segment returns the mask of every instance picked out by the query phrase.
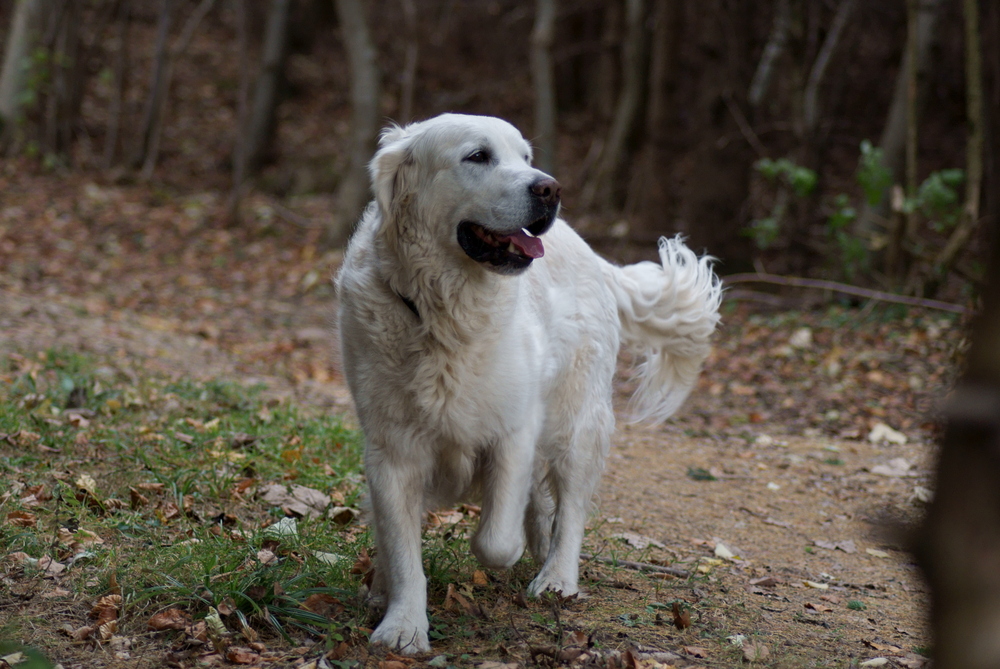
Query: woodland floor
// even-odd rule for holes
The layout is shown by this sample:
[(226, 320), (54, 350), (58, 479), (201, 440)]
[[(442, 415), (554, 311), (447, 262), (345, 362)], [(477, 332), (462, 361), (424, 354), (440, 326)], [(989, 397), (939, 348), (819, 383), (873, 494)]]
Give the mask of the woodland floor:
[[(557, 605), (524, 601), (504, 575), (489, 574), (490, 591), (464, 590), (493, 612), (475, 628), (508, 628), (507, 633), (435, 640), (435, 655), (415, 661), (369, 654), (361, 643), (325, 656), (275, 638), (258, 657), (261, 666), (339, 665), (354, 660), (385, 669), (415, 666), (477, 665), (488, 662), (524, 665), (738, 667), (756, 653), (758, 666), (925, 666), (929, 652), (926, 587), (906, 547), (906, 529), (919, 519), (929, 491), (937, 427), (933, 410), (954, 377), (963, 324), (943, 314), (873, 305), (836, 305), (802, 312), (764, 312), (749, 304), (727, 303), (715, 350), (692, 397), (678, 416), (661, 427), (619, 427), (585, 548), (593, 554), (690, 569), (691, 578), (661, 578), (595, 561), (581, 566), (589, 597)], [(72, 351), (114, 365), (128, 375), (265, 385), (265, 398), (316, 413), (345, 413), (350, 425), (351, 404), (335, 357), (334, 297), (328, 280), (340, 256), (318, 250), (319, 229), (289, 223), (264, 197), (247, 200), (241, 225), (225, 228), (219, 221), (224, 202), (216, 193), (178, 196), (128, 184), (96, 183), (75, 175), (41, 175), (8, 161), (0, 181), (0, 385), (47, 351)], [(84, 625), (96, 594), (60, 590), (60, 576), (35, 577), (6, 560), (0, 573), (0, 630), (30, 629), (14, 640), (40, 648), (63, 667), (163, 666), (177, 638), (136, 631), (128, 653), (105, 644), (76, 642), (41, 622), (19, 627), (18, 618), (37, 620), (58, 601)], [(321, 220), (330, 202), (315, 197), (294, 202), (298, 211)], [(431, 593), (431, 612), (447, 618), (458, 600)], [(183, 667), (226, 662), (190, 656), (170, 660)], [(678, 630), (671, 610), (675, 602), (691, 624)], [(624, 372), (617, 381), (623, 406), (631, 383)], [(530, 579), (530, 560), (524, 559), (514, 573)], [(890, 439), (869, 440), (872, 429), (882, 430)], [(10, 480), (0, 482), (0, 495), (13, 489)]]

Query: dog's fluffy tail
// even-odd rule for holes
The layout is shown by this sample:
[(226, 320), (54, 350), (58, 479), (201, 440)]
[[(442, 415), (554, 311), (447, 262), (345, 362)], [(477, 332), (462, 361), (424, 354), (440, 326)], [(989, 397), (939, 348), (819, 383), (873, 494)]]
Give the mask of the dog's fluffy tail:
[(720, 318), (719, 311), (722, 294), (721, 284), (712, 269), (713, 258), (706, 256), (699, 259), (678, 237), (659, 239), (660, 264), (647, 261), (622, 267), (604, 264), (606, 281), (616, 296), (624, 344), (643, 357), (636, 369), (640, 382), (631, 402), (631, 419), (636, 422), (665, 420), (679, 408), (695, 385), (702, 365), (710, 350), (710, 339)]

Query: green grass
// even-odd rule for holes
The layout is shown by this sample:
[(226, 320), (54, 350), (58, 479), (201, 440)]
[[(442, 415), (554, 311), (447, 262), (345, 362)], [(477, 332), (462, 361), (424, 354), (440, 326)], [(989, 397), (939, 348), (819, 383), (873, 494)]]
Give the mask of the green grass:
[[(335, 417), (309, 414), (282, 404), (269, 406), (260, 399), (260, 390), (221, 383), (176, 382), (145, 378), (69, 353), (50, 352), (32, 359), (11, 357), (0, 380), (0, 496), (6, 499), (0, 510), (0, 542), (7, 554), (20, 551), (28, 555), (22, 578), (40, 575), (37, 560), (46, 556), (69, 567), (60, 584), (91, 598), (117, 590), (123, 595), (123, 618), (142, 630), (150, 614), (175, 606), (198, 618), (214, 607), (231, 612), (224, 621), (236, 631), (248, 626), (286, 636), (295, 629), (321, 635), (330, 632), (331, 620), (301, 607), (310, 595), (326, 595), (346, 604), (336, 623), (356, 627), (367, 613), (349, 605), (357, 593), (358, 577), (349, 573), (360, 550), (371, 547), (369, 532), (355, 524), (345, 527), (341, 518), (300, 518), (295, 535), (273, 536), (264, 528), (285, 516), (285, 511), (258, 498), (255, 491), (268, 484), (301, 485), (331, 496), (331, 505), (358, 507), (361, 481), (361, 437)], [(28, 514), (31, 522), (4, 522)]]

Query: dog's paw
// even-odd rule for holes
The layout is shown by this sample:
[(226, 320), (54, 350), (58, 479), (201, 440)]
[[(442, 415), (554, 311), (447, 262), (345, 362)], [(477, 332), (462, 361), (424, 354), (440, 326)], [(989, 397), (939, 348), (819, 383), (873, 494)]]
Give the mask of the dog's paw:
[(577, 578), (565, 578), (553, 573), (549, 573), (543, 569), (528, 586), (527, 591), (529, 596), (534, 597), (538, 597), (547, 591), (551, 591), (563, 597), (571, 597), (579, 592)]
[(371, 644), (384, 646), (390, 650), (406, 655), (414, 655), (431, 651), (428, 639), (428, 624), (426, 617), (420, 622), (415, 622), (399, 618), (386, 617), (375, 630), (370, 639)]

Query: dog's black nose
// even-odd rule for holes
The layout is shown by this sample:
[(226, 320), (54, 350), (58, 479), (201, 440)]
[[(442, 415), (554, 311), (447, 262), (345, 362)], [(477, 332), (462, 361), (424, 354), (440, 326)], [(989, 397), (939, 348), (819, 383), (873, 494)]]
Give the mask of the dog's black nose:
[(546, 177), (530, 184), (529, 189), (533, 196), (537, 197), (545, 204), (550, 206), (558, 204), (560, 200), (561, 190), (561, 186), (555, 179)]

